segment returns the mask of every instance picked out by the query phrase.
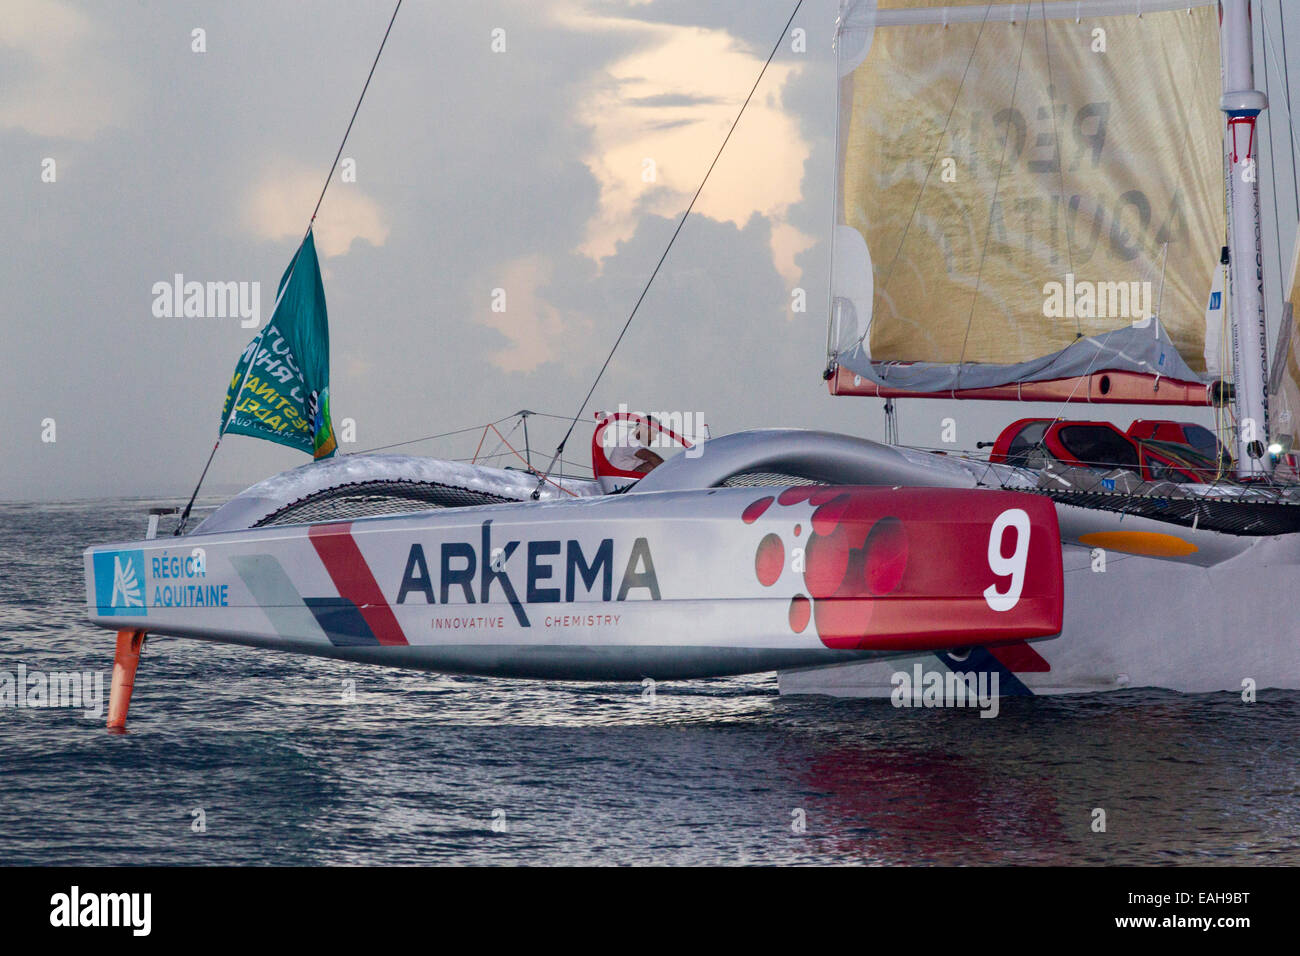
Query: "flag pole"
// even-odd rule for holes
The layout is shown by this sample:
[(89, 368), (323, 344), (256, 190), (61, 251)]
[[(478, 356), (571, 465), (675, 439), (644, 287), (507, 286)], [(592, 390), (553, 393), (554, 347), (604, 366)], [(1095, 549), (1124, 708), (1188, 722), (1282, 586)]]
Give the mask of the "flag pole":
[(184, 509), (174, 532), (174, 536), (182, 535), (200, 488), (214, 458), (224, 433), (224, 425), (222, 431), (220, 432), (189, 501)]
[[(250, 359), (233, 398), (230, 411), (223, 422), (216, 440), (190, 499), (182, 513), (173, 536), (182, 535), (199, 491), (226, 431), (233, 418), (243, 390), (260, 349), (260, 344), (251, 349)], [(259, 342), (263, 333), (259, 332), (253, 343)], [(279, 304), (278, 298), (271, 317)], [(288, 281), (284, 284), (287, 288)]]

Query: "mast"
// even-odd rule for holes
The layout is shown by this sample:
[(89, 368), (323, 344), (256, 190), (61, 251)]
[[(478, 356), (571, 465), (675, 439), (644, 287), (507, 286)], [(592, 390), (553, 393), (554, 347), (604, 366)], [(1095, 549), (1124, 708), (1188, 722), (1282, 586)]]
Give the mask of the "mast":
[(1273, 466), (1268, 456), (1267, 336), (1263, 300), (1263, 278), (1258, 176), (1257, 117), (1268, 106), (1265, 94), (1254, 88), (1253, 53), (1249, 0), (1220, 0), (1220, 33), (1223, 94), (1220, 105), (1227, 118), (1224, 146), (1230, 258), (1229, 283), (1237, 440), (1238, 478), (1264, 478)]

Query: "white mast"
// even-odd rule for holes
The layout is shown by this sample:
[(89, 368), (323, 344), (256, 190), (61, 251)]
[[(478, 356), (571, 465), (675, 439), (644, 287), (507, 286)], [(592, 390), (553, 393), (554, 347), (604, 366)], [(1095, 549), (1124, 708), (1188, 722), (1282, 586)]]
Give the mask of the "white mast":
[(1262, 247), (1259, 203), (1257, 115), (1268, 106), (1266, 96), (1254, 87), (1250, 0), (1220, 0), (1222, 77), (1221, 109), (1227, 116), (1225, 139), (1225, 166), (1230, 252), (1229, 288), (1237, 425), (1238, 477), (1264, 477), (1273, 465), (1268, 456), (1267, 337), (1263, 301)]

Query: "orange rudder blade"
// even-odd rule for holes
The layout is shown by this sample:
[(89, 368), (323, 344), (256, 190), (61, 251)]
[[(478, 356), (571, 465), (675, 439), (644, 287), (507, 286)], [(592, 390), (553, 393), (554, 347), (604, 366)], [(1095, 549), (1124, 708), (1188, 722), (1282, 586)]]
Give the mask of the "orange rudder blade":
[(111, 730), (124, 730), (136, 673), (146, 634), (145, 630), (122, 630), (117, 633), (116, 647), (108, 711), (107, 727)]

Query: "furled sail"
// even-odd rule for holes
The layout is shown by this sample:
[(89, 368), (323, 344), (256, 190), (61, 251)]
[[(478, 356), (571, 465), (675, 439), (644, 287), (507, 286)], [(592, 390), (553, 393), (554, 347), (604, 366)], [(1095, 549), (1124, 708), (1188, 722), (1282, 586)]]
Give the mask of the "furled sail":
[(850, 380), (907, 392), (949, 393), (1082, 377), (1103, 371), (1195, 382), (1205, 381), (1206, 306), (1224, 242), (1223, 144), (1216, 6), (1194, 0), (1090, 0), (999, 4), (913, 0), (857, 0), (842, 13), (836, 45), (840, 76), (836, 230), (833, 237), (831, 358)]

